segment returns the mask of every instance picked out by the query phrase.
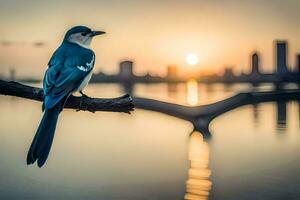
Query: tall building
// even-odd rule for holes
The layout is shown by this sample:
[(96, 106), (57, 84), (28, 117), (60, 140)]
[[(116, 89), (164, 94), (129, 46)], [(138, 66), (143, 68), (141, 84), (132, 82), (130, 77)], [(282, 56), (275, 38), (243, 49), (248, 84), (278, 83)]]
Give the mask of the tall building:
[(276, 49), (277, 55), (276, 60), (277, 58), (277, 73), (282, 75), (288, 73), (287, 64), (287, 42), (285, 41), (277, 41), (276, 44)]
[(251, 74), (254, 75), (258, 75), (260, 73), (259, 70), (259, 57), (257, 52), (255, 52), (252, 56), (252, 69)]
[(235, 76), (233, 72), (232, 67), (226, 67), (224, 72), (223, 77), (227, 78), (228, 79), (233, 78)]
[(134, 76), (133, 73), (133, 62), (131, 61), (122, 61), (124, 62), (120, 62), (119, 69), (119, 75), (121, 79), (125, 81), (129, 81)]

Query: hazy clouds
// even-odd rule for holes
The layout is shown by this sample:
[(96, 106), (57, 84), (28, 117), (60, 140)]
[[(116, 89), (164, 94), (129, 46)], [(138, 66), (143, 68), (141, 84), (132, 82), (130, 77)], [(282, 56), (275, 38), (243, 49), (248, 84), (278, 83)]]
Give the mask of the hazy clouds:
[(42, 47), (46, 46), (46, 43), (44, 42), (39, 41), (30, 43), (28, 42), (20, 41), (16, 41), (2, 40), (1, 42), (0, 40), (0, 45), (4, 47), (17, 46), (31, 45), (35, 47)]

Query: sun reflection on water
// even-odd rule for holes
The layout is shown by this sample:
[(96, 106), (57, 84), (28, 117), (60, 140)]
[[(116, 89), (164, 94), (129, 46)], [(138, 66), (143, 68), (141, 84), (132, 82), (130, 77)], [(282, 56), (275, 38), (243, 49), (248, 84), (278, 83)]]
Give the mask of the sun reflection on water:
[(187, 103), (192, 106), (194, 106), (198, 104), (198, 85), (197, 81), (193, 80), (189, 80), (191, 81), (188, 81), (187, 86)]
[(186, 182), (186, 193), (184, 199), (187, 200), (207, 200), (212, 186), (212, 182), (209, 179), (211, 172), (208, 167), (209, 159), (209, 148), (207, 142), (203, 141), (203, 137), (200, 133), (195, 131), (190, 137), (189, 145), (188, 158), (190, 161), (190, 167), (188, 173), (188, 179)]

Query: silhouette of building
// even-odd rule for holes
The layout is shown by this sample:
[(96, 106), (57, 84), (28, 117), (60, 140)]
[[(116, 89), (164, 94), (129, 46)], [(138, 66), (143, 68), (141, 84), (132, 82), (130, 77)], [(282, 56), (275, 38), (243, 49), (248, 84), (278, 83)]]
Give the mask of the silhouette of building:
[(133, 76), (134, 76), (133, 71), (133, 62), (131, 61), (125, 61), (121, 62), (119, 67), (120, 67), (119, 75), (121, 79), (121, 80), (126, 81), (130, 81)]
[(287, 64), (287, 42), (285, 41), (277, 41), (276, 43), (277, 49), (276, 47), (277, 54), (276, 59), (277, 63), (277, 72), (279, 75), (283, 75), (287, 73), (288, 73)]
[(260, 73), (259, 68), (259, 57), (257, 52), (255, 52), (252, 56), (252, 69), (251, 74), (254, 75), (258, 75)]
[(233, 72), (233, 69), (230, 67), (229, 67), (225, 68), (225, 69), (223, 77), (224, 78), (227, 80), (232, 80), (235, 76)]

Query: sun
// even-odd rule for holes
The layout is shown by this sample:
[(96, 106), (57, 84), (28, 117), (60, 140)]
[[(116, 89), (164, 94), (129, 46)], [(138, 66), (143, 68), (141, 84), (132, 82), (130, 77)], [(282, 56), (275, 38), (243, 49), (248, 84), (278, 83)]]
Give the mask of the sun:
[(199, 60), (197, 55), (193, 53), (190, 53), (186, 55), (186, 62), (190, 65), (196, 65), (198, 63), (198, 59)]

